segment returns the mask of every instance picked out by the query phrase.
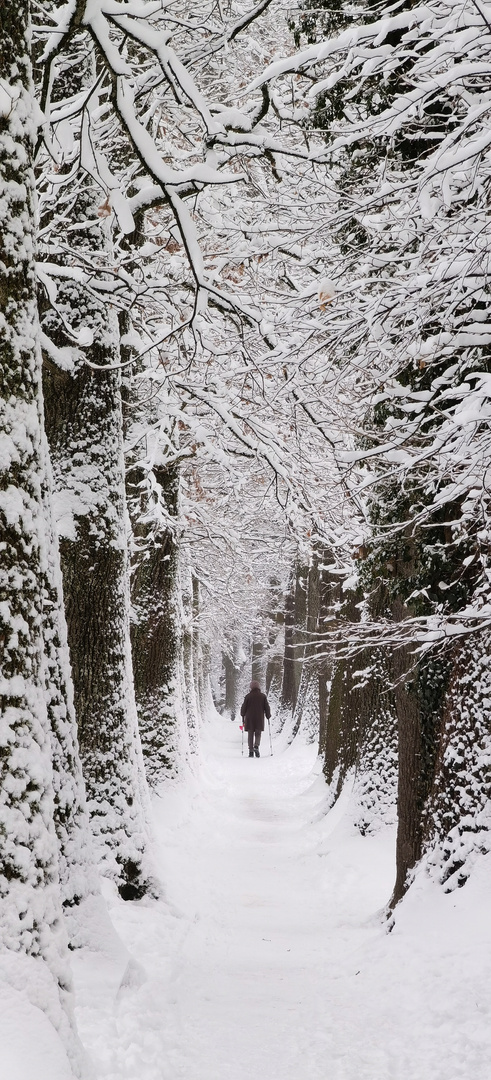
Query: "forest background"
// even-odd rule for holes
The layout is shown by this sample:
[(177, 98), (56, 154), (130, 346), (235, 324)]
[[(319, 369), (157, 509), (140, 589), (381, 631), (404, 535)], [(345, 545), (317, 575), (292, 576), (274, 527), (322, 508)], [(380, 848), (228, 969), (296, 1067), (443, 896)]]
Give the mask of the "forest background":
[(110, 877), (126, 901), (162, 894), (151, 860), (149, 788), (172, 782), (193, 766), (210, 697), (233, 720), (250, 676), (262, 681), (273, 703), (276, 729), (319, 742), (331, 805), (354, 777), (355, 823), (363, 836), (397, 819), (396, 882), (385, 913), (389, 927), (417, 871), (428, 873), (447, 891), (463, 886), (490, 846), (489, 348), (490, 14), (479, 0), (337, 6), (310, 3), (288, 10), (266, 0), (251, 8), (211, 3), (195, 16), (177, 1), (71, 0), (66, 4), (4, 0), (0, 15), (1, 585), (1, 978), (14, 987), (29, 981), (69, 1049), (76, 1075), (85, 1069), (71, 1014), (69, 951), (83, 945), (80, 912), (99, 894), (99, 876)]

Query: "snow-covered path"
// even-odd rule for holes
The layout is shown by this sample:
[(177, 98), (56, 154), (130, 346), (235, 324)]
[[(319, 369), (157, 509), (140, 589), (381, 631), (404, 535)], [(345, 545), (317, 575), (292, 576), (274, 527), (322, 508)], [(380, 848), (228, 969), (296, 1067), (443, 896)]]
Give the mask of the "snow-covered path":
[[(172, 901), (189, 915), (189, 928), (174, 960), (174, 1021), (183, 1038), (177, 1076), (192, 1080), (230, 1080), (247, 1080), (254, 1076), (277, 1080), (325, 1077), (331, 1040), (325, 1014), (325, 988), (334, 947), (331, 935), (326, 933), (326, 908), (329, 904), (329, 884), (316, 848), (319, 839), (311, 823), (324, 792), (311, 784), (312, 750), (303, 751), (303, 761), (293, 754), (251, 760), (239, 756), (237, 727), (219, 720), (207, 733), (214, 741), (214, 756), (208, 759), (208, 794), (185, 861), (176, 835), (174, 853), (163, 852)], [(375, 903), (387, 894), (381, 886)]]
[(82, 1035), (102, 1080), (371, 1080), (489, 1080), (491, 1047), (490, 932), (486, 898), (489, 883), (477, 873), (475, 881), (449, 897), (425, 881), (415, 887), (390, 936), (377, 914), (391, 892), (394, 834), (387, 828), (374, 837), (362, 838), (351, 825), (345, 798), (326, 816), (324, 782), (315, 772), (315, 750), (299, 745), (256, 761), (241, 756), (238, 725), (215, 718), (203, 730), (204, 767), (199, 779), (172, 786), (156, 803), (157, 854), (168, 903), (124, 904), (109, 892), (110, 914), (133, 959), (108, 940), (106, 955), (91, 963), (76, 959), (81, 1005), (77, 1013)]

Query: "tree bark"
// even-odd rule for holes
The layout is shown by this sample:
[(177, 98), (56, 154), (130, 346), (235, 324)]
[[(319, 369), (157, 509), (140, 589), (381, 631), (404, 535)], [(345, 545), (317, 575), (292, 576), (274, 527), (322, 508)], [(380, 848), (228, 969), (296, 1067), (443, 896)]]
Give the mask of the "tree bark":
[[(328, 704), (325, 738), (325, 773), (328, 783), (332, 785), (332, 797), (337, 799), (350, 770), (354, 773), (358, 816), (356, 823), (362, 833), (369, 831), (377, 818), (390, 817), (395, 799), (395, 707), (394, 696), (390, 689), (392, 674), (384, 657), (379, 650), (372, 648), (364, 649), (352, 656), (336, 655), (335, 633), (345, 625), (354, 627), (360, 618), (359, 605), (362, 596), (361, 592), (342, 593), (340, 586), (332, 581), (331, 603), (342, 604), (337, 620), (333, 625), (333, 671)], [(385, 602), (385, 594), (379, 589), (370, 601), (373, 613), (382, 609)], [(339, 649), (346, 650), (347, 640), (341, 637)], [(366, 672), (362, 677), (354, 672)]]
[(225, 678), (225, 709), (230, 715), (232, 722), (236, 718), (238, 707), (238, 695), (239, 691), (238, 686), (239, 672), (234, 657), (230, 657), (229, 653), (224, 653), (223, 658)]
[(297, 561), (295, 569), (294, 623), (293, 639), (294, 651), (293, 676), (294, 690), (294, 698), (293, 707), (295, 708), (298, 697), (302, 675), (303, 661), (305, 655), (306, 641), (305, 635), (307, 616), (309, 567), (302, 562)]
[(255, 637), (253, 641), (252, 650), (251, 679), (260, 683), (262, 689), (264, 689), (265, 683), (265, 648), (264, 641)]
[(491, 794), (491, 711), (489, 705), (491, 698), (491, 675), (489, 661), (491, 649), (491, 633), (487, 629), (454, 644), (449, 657), (450, 675), (438, 732), (434, 777), (423, 814), (423, 846), (426, 865), (448, 891), (463, 887), (471, 874), (477, 858), (488, 854), (491, 849), (491, 832), (489, 818), (489, 801)]
[(318, 738), (319, 722), (319, 682), (317, 664), (315, 657), (317, 650), (317, 644), (316, 639), (319, 626), (319, 599), (320, 577), (317, 553), (314, 550), (307, 573), (307, 587), (305, 591), (306, 601), (305, 616), (305, 643), (303, 647), (303, 657), (301, 661), (301, 675), (295, 710), (291, 740), (295, 738), (301, 728), (304, 729), (309, 741), (313, 741)]
[[(44, 609), (43, 628), (46, 703), (51, 734), (54, 801), (54, 821), (59, 847), (59, 866), (61, 897), (65, 910), (77, 905), (92, 893), (98, 893), (99, 887), (96, 875), (86, 800), (86, 795), (79, 750), (63, 595), (59, 549), (52, 505), (52, 481), (46, 436), (43, 440), (44, 473), (43, 492), (43, 506), (47, 537), (47, 572), (45, 582), (43, 604)], [(72, 933), (70, 944), (74, 947), (78, 933), (75, 920), (68, 919), (67, 926)]]
[(283, 670), (283, 656), (281, 650), (274, 651), (279, 629), (284, 624), (283, 593), (279, 581), (273, 578), (270, 582), (270, 599), (268, 615), (270, 622), (270, 628), (268, 634), (268, 652), (265, 673), (265, 691), (268, 695), (271, 691), (276, 695), (280, 695)]
[[(30, 57), (29, 5), (23, 1), (4, 0), (0, 12), (0, 78), (12, 101), (2, 100), (0, 108), (0, 200), (3, 208), (0, 235), (0, 708), (2, 736), (0, 750), (0, 897), (3, 915), (0, 924), (0, 950), (25, 959), (18, 971), (26, 981), (25, 993), (30, 994), (29, 975), (37, 989), (42, 985), (42, 1000), (63, 1040), (77, 1075), (82, 1075), (83, 1065), (70, 1012), (64, 1008), (70, 984), (67, 943), (62, 911), (52, 766), (52, 736), (48, 707), (51, 691), (55, 697), (58, 689), (52, 685), (50, 656), (45, 664), (47, 601), (51, 576), (48, 556), (49, 534), (43, 502), (48, 495), (45, 443), (42, 418), (41, 359), (34, 256), (35, 204), (32, 160), (35, 131), (35, 113)], [(53, 998), (46, 991), (49, 984), (38, 965), (42, 960), (53, 977)]]
[(184, 700), (187, 735), (191, 751), (196, 751), (198, 747), (198, 731), (200, 717), (195, 678), (194, 651), (194, 630), (193, 619), (194, 615), (193, 578), (188, 552), (184, 552), (182, 561), (181, 582), (181, 591), (183, 614), (182, 655), (182, 675), (184, 690)]
[[(178, 556), (177, 537), (169, 530), (155, 530), (154, 522), (145, 523), (147, 507), (143, 505), (139, 519), (134, 519), (133, 529), (136, 545), (131, 591), (132, 607), (131, 637), (136, 703), (147, 777), (151, 785), (155, 786), (177, 767), (180, 733), (177, 713), (178, 705), (180, 630), (178, 584)], [(179, 472), (177, 467), (154, 469), (155, 479), (159, 487), (168, 515), (177, 517), (179, 494)], [(127, 482), (129, 490), (138, 485), (140, 471), (130, 469)]]
[[(43, 508), (43, 461), (41, 404), (39, 327), (37, 315), (33, 240), (35, 221), (32, 158), (34, 133), (33, 98), (29, 52), (29, 4), (6, 1), (0, 13), (0, 74), (11, 86), (12, 102), (0, 117), (0, 192), (4, 209), (0, 234), (0, 396), (2, 452), (0, 458), (0, 538), (2, 554), (0, 577), (1, 710), (4, 733), (0, 750), (0, 815), (1, 857), (0, 895), (9, 898), (9, 915), (1, 925), (2, 946), (54, 961), (61, 920), (57, 844), (53, 821), (54, 805), (51, 771), (51, 743), (45, 696), (43, 623), (45, 582), (47, 574), (47, 539)], [(63, 964), (54, 965), (60, 983), (68, 977)], [(14, 60), (17, 73), (12, 77)]]
[(205, 689), (204, 665), (203, 656), (203, 644), (201, 639), (200, 626), (201, 598), (201, 593), (199, 580), (193, 573), (192, 578), (193, 602), (193, 666), (199, 715), (201, 719), (205, 716), (207, 704)]
[[(81, 365), (73, 377), (49, 367), (45, 374), (46, 423), (53, 460), (58, 506), (58, 522), (70, 653), (74, 682), (76, 715), (92, 828), (105, 871), (115, 875), (121, 895), (129, 900), (143, 895), (149, 886), (149, 869), (146, 864), (145, 816), (141, 801), (141, 756), (132, 677), (129, 618), (129, 582), (120, 382), (119, 371), (93, 371)], [(94, 361), (102, 365), (117, 356), (117, 319), (107, 324), (91, 354)]]
[(284, 604), (284, 617), (285, 633), (282, 682), (280, 700), (281, 711), (289, 711), (293, 713), (296, 698), (295, 687), (295, 650), (294, 646), (295, 636), (294, 630), (295, 624), (295, 577), (291, 578), (285, 597)]
[[(392, 662), (398, 725), (399, 762), (397, 807), (398, 823), (396, 850), (396, 879), (389, 907), (391, 911), (407, 890), (410, 874), (422, 855), (425, 804), (433, 785), (438, 747), (438, 734), (441, 729), (441, 720), (450, 670), (449, 658), (428, 657), (418, 663), (409, 645), (394, 650)], [(400, 598), (393, 601), (393, 615), (396, 621), (403, 621), (408, 610)]]
[[(389, 906), (390, 910), (398, 903), (406, 890), (408, 873), (415, 865), (421, 854), (421, 801), (420, 786), (421, 764), (421, 723), (420, 706), (414, 681), (409, 674), (414, 661), (407, 646), (394, 650), (393, 663), (393, 674), (395, 681), (395, 696), (398, 724), (398, 736), (399, 754), (397, 808), (398, 825), (396, 847), (396, 880)], [(394, 615), (402, 619), (404, 612), (402, 603), (396, 602)]]

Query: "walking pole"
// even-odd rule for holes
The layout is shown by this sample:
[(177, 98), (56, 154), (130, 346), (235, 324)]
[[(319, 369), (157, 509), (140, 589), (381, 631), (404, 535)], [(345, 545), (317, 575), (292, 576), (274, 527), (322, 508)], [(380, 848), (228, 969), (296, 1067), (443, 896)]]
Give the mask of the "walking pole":
[(241, 752), (243, 757), (244, 749), (244, 730), (243, 725), (240, 725), (240, 729), (242, 734), (242, 748)]
[(270, 739), (270, 755), (273, 756), (272, 740), (271, 733), (270, 720), (268, 717), (269, 741)]

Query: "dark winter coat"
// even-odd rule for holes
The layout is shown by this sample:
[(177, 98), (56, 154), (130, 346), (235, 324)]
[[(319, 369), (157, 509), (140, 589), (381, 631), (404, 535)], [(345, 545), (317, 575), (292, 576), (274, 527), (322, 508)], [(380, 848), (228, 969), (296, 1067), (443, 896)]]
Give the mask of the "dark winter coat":
[(271, 715), (270, 707), (266, 695), (262, 693), (260, 689), (253, 689), (247, 694), (241, 707), (241, 716), (244, 721), (244, 727), (245, 731), (263, 731), (265, 715), (269, 719)]

